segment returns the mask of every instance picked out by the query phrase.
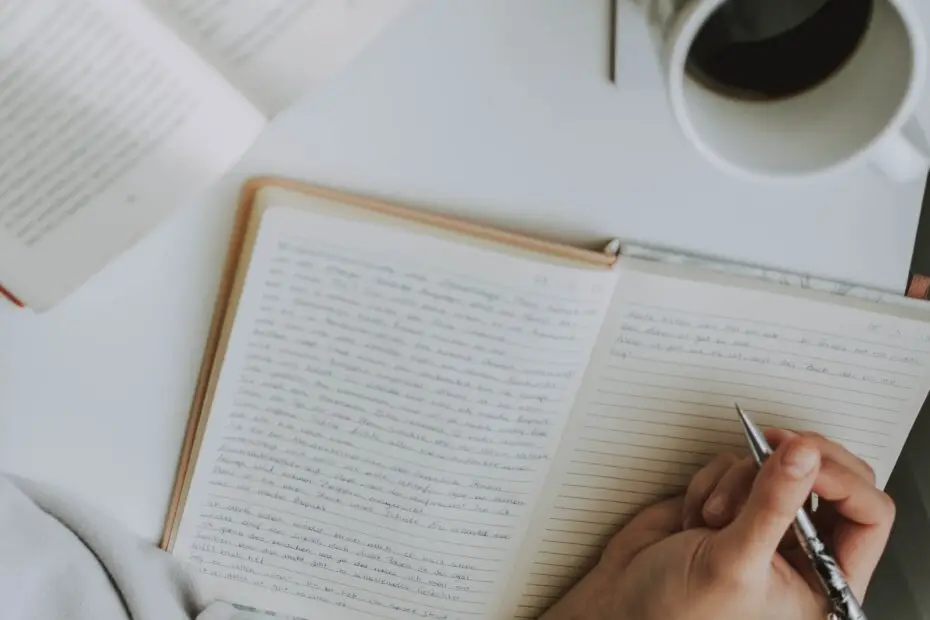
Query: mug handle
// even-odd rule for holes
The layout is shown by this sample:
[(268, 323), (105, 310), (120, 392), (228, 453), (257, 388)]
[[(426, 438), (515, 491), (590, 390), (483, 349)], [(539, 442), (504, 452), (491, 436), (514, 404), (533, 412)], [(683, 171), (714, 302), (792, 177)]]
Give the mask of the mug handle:
[(919, 145), (917, 140), (908, 133), (913, 134), (913, 129), (920, 130), (915, 121), (911, 121), (906, 127), (884, 138), (875, 148), (871, 162), (893, 181), (904, 183), (918, 180), (926, 177), (930, 168), (930, 155), (924, 146)]

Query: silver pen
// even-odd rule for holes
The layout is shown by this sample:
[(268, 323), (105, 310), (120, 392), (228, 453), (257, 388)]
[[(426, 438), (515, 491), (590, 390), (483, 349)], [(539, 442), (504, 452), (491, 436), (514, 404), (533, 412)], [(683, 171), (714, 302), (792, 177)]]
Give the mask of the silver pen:
[[(862, 608), (847, 583), (842, 571), (819, 537), (813, 523), (805, 510), (801, 507), (798, 511), (793, 528), (801, 546), (809, 559), (831, 605), (832, 611), (828, 616), (828, 620), (867, 620)], [(760, 467), (766, 459), (773, 451), (762, 433), (746, 416), (737, 403), (736, 408), (754, 459)]]

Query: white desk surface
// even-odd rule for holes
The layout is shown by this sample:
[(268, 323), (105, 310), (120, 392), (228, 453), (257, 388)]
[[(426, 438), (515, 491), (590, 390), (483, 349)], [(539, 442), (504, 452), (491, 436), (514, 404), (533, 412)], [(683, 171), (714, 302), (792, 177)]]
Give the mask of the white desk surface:
[(691, 152), (673, 125), (632, 9), (622, 4), (619, 88), (606, 82), (607, 0), (470, 0), (421, 2), (348, 70), (320, 93), (278, 119), (234, 173), (206, 195), (193, 200), (179, 214), (54, 311), (41, 316), (0, 308), (0, 469), (35, 478), (72, 491), (151, 540), (160, 533), (213, 302), (238, 185), (250, 173), (277, 173), (375, 194), (570, 241), (592, 241), (616, 236), (696, 250), (893, 289), (905, 282), (924, 184), (894, 186), (868, 167), (801, 185), (755, 185), (723, 176)]

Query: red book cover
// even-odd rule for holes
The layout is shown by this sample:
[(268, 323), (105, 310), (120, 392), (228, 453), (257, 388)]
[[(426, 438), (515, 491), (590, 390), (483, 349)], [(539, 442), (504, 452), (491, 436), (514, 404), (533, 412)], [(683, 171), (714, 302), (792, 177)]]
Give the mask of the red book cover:
[(0, 286), (0, 296), (4, 297), (16, 306), (22, 308), (26, 306), (15, 296), (1, 285)]

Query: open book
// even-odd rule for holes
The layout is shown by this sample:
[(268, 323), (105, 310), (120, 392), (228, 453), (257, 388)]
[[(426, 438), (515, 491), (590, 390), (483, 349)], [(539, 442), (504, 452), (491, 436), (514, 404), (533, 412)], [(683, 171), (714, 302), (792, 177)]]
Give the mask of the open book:
[(433, 618), (498, 620), (536, 617), (595, 562), (608, 537), (640, 508), (683, 491), (691, 475), (719, 451), (745, 451), (734, 400), (762, 424), (817, 431), (842, 443), (870, 463), (885, 484), (930, 385), (930, 314), (670, 266), (629, 260), (533, 240), (330, 190), (259, 179), (246, 189), (166, 529), (164, 546), (192, 565), (210, 595), (239, 605), (300, 617), (339, 620)]
[(196, 191), (216, 179), (245, 152), (269, 117), (350, 60), (381, 28), (408, 4), (407, 0), (5, 0), (0, 3), (0, 284), (13, 298), (40, 311), (52, 306), (154, 227)]

